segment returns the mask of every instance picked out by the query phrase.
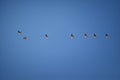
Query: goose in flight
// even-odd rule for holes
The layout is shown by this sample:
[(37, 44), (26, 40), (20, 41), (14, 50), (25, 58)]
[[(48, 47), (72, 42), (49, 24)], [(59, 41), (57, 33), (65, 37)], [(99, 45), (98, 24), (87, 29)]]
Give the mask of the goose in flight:
[(23, 32), (18, 30), (18, 34), (21, 35), (22, 33)]
[(106, 39), (110, 37), (109, 36), (108, 34), (105, 34), (105, 37)]
[(46, 34), (45, 33), (45, 38), (48, 39), (48, 35)]
[(24, 36), (23, 39), (26, 40), (27, 38), (28, 37)]
[(93, 37), (96, 38), (98, 36), (94, 33)]
[(74, 39), (74, 35), (72, 33), (70, 36), (70, 39)]
[(84, 37), (85, 38), (89, 37), (88, 36), (85, 32)]

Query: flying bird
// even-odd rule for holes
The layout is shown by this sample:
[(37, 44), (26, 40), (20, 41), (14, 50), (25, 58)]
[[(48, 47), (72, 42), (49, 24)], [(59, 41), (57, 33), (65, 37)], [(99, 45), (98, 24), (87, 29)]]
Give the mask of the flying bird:
[(93, 37), (94, 35), (94, 39), (95, 38), (98, 36), (94, 33)]
[(45, 33), (45, 38), (48, 39), (48, 35), (46, 34)]
[(26, 36), (22, 38), (25, 40), (28, 38)]
[(70, 36), (70, 39), (74, 39), (74, 35), (72, 33)]
[(110, 37), (109, 36), (108, 34), (105, 34), (105, 37), (106, 39)]
[(89, 36), (86, 34), (84, 34), (84, 38), (87, 38)]
[(18, 30), (18, 34), (21, 35), (22, 33), (23, 32)]

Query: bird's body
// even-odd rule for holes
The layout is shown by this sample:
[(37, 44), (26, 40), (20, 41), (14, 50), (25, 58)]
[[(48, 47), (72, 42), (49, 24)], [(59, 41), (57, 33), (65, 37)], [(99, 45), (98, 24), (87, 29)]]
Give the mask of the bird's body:
[(22, 33), (23, 32), (18, 30), (18, 34), (21, 35)]
[(84, 34), (84, 38), (87, 38), (89, 36), (86, 34)]
[(45, 38), (48, 39), (48, 35), (46, 34), (45, 33)]
[(109, 38), (109, 35), (107, 34), (105, 34), (105, 38)]
[(98, 36), (94, 33), (93, 37), (94, 35), (94, 39), (95, 38)]
[(70, 39), (74, 39), (74, 35), (72, 33), (70, 36)]
[(26, 36), (22, 38), (25, 40), (28, 38)]

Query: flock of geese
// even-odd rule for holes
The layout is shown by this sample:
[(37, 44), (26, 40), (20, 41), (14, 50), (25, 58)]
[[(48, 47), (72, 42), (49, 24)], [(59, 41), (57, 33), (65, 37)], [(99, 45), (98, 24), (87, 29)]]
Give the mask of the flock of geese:
[[(76, 37), (72, 34), (71, 33), (69, 37), (71, 38), (69, 39), (74, 39)], [(85, 39), (88, 38), (88, 35), (85, 33), (83, 36)], [(109, 34), (106, 33), (105, 36), (106, 40), (107, 39), (109, 38)], [(49, 38), (48, 34), (45, 34), (45, 39), (48, 39)], [(23, 32), (18, 30), (18, 35), (21, 35), (22, 33)], [(97, 36), (94, 32), (93, 37), (93, 38), (97, 38)], [(23, 39), (26, 40), (27, 40), (27, 36), (24, 36)]]
[[(85, 33), (83, 36), (85, 39), (88, 38), (88, 35)], [(74, 35), (72, 33), (70, 36), (70, 39), (74, 39)], [(109, 35), (107, 34), (105, 34), (105, 38), (108, 39), (109, 37)], [(97, 36), (94, 32), (93, 37), (93, 38), (97, 38)]]

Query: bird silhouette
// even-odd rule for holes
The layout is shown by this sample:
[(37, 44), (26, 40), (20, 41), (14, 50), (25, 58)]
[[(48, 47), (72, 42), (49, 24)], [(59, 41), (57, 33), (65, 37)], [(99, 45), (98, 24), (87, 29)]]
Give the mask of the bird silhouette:
[(72, 33), (70, 36), (70, 39), (74, 39), (74, 35)]
[(18, 30), (18, 34), (21, 35), (22, 33), (22, 32)]
[(109, 38), (109, 35), (107, 34), (105, 34), (105, 38)]
[(46, 34), (45, 33), (45, 38), (48, 39), (48, 35)]
[(87, 38), (89, 36), (86, 34), (84, 34), (84, 38)]
[(24, 36), (23, 39), (26, 40), (27, 38), (28, 37)]
[(98, 36), (94, 33), (93, 37), (94, 35), (94, 39), (95, 38)]

